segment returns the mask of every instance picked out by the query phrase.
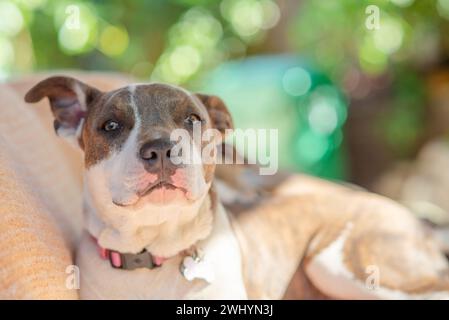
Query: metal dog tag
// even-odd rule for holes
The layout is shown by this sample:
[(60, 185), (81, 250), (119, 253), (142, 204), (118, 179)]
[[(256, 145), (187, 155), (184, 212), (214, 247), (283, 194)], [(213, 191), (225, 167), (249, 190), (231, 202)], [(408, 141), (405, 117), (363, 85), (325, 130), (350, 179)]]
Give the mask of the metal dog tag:
[(214, 280), (214, 274), (213, 269), (210, 263), (203, 258), (205, 257), (201, 257), (196, 253), (191, 256), (186, 256), (183, 260), (180, 266), (180, 271), (183, 276), (189, 281), (193, 281), (195, 279), (200, 279), (204, 280), (209, 283), (212, 283)]

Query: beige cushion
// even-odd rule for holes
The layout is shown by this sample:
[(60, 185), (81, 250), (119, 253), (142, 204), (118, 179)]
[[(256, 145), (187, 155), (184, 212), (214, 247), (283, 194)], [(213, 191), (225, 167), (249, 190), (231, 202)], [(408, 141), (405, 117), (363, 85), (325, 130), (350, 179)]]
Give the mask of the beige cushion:
[[(81, 193), (82, 189), (82, 153), (65, 143), (54, 134), (52, 116), (46, 99), (34, 105), (24, 103), (23, 96), (30, 87), (49, 75), (43, 74), (23, 78), (8, 84), (0, 85), (0, 299), (76, 299), (78, 295), (77, 290), (67, 288), (66, 282), (71, 274), (66, 273), (66, 268), (73, 264), (72, 255), (73, 249), (82, 229)], [(117, 75), (77, 73), (76, 77), (103, 90), (108, 90), (127, 84), (129, 79)]]

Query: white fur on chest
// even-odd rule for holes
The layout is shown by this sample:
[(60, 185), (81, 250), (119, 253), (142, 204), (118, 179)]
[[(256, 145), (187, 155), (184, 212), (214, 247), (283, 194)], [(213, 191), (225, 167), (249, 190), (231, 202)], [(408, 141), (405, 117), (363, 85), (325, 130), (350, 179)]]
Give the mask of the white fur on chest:
[(99, 256), (95, 244), (86, 232), (77, 253), (77, 263), (80, 268), (81, 284), (80, 290), (82, 299), (247, 299), (242, 276), (240, 249), (225, 212), (220, 208), (217, 212), (212, 233), (208, 239), (199, 243), (207, 259), (211, 265), (215, 276), (213, 283), (209, 284), (205, 281), (196, 279), (192, 281), (186, 280), (180, 272), (181, 255), (168, 259), (161, 267), (153, 269), (121, 270), (113, 269), (107, 260), (102, 260)]

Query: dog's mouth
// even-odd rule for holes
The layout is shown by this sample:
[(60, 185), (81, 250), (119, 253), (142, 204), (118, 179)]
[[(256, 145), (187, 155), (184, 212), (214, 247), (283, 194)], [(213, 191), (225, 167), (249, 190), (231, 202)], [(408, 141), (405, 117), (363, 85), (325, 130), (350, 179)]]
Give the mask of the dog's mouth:
[(149, 184), (143, 189), (135, 193), (133, 199), (130, 201), (112, 201), (115, 205), (122, 207), (133, 207), (140, 206), (146, 203), (150, 203), (159, 204), (163, 203), (167, 204), (177, 198), (182, 197), (187, 197), (189, 193), (187, 189), (181, 186), (177, 185), (168, 179), (159, 179), (159, 180)]
[(145, 189), (141, 192), (137, 193), (139, 197), (143, 197), (149, 194), (154, 191), (158, 190), (159, 189), (174, 190), (179, 189), (183, 191), (186, 191), (182, 188), (178, 187), (173, 184), (166, 181), (159, 181), (159, 182), (152, 184)]

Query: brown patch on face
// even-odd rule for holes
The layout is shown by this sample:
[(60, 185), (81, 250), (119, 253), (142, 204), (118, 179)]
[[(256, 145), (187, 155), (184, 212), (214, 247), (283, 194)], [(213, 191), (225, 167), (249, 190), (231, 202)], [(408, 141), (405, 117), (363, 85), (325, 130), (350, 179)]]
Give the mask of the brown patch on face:
[[(135, 120), (133, 110), (131, 106), (132, 101), (130, 92), (127, 88), (123, 88), (105, 94), (90, 108), (86, 117), (86, 121), (82, 133), (82, 143), (85, 153), (85, 164), (87, 168), (108, 157), (112, 152), (119, 151), (127, 139), (135, 124)], [(104, 124), (111, 120), (117, 122), (120, 126), (118, 130), (111, 132), (104, 131)]]

